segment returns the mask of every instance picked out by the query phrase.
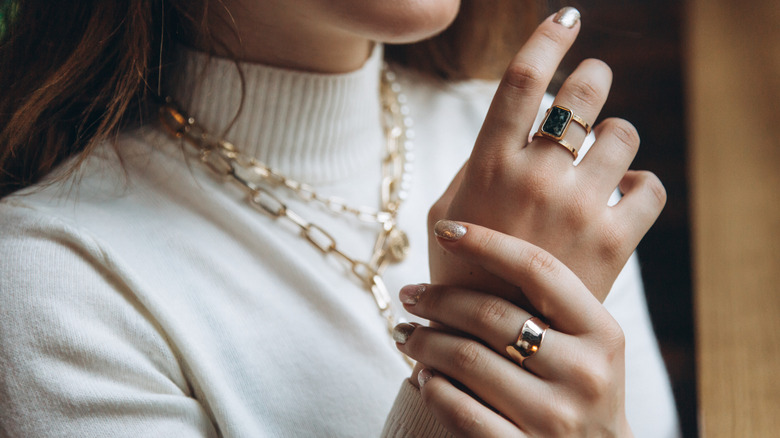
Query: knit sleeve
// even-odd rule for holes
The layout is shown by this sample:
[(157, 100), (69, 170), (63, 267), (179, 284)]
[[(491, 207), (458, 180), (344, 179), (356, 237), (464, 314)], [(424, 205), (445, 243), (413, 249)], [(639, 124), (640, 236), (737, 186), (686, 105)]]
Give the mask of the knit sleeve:
[(0, 386), (0, 436), (19, 437), (90, 437), (95, 436), (128, 437), (147, 436), (208, 437), (218, 435), (206, 410), (193, 396), (173, 351), (148, 311), (142, 307), (101, 258), (101, 248), (73, 228), (27, 209), (4, 204), (0, 205)]
[(625, 355), (626, 375), (626, 414), (636, 438), (680, 437), (679, 424), (669, 378), (665, 368), (658, 344), (654, 334), (646, 302), (638, 258), (635, 252), (630, 258), (621, 272), (604, 304), (623, 329), (626, 345)]
[(386, 438), (443, 438), (452, 436), (436, 419), (427, 409), (417, 388), (407, 379), (403, 382), (386, 422), (381, 437)]

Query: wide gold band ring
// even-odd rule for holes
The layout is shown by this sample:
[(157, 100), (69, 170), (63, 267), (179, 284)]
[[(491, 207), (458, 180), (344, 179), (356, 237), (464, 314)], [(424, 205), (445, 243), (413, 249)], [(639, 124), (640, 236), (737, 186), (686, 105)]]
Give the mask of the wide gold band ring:
[(575, 159), (578, 157), (578, 148), (563, 139), (567, 132), (571, 122), (578, 124), (585, 130), (587, 136), (593, 128), (583, 118), (575, 114), (569, 109), (559, 105), (555, 105), (548, 109), (538, 131), (534, 134), (533, 138), (545, 138), (553, 141), (564, 147), (571, 152)]
[(507, 346), (506, 351), (511, 358), (521, 366), (526, 359), (534, 354), (540, 349), (544, 336), (549, 325), (545, 323), (540, 319), (536, 317), (532, 317), (524, 322), (519, 335), (515, 343)]

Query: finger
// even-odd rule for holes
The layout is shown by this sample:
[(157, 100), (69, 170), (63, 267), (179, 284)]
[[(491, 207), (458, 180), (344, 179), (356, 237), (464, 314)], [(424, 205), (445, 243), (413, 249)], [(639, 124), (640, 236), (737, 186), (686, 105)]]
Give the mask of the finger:
[[(593, 59), (587, 59), (581, 63), (563, 84), (555, 99), (551, 110), (542, 122), (542, 126), (544, 131), (553, 133), (578, 151), (581, 147), (588, 132), (580, 123), (584, 123), (589, 129), (596, 119), (606, 101), (612, 81), (612, 71), (604, 62)], [(553, 140), (536, 136), (526, 149), (533, 159), (552, 159), (561, 166), (571, 167), (573, 160), (572, 152), (558, 144)], [(568, 123), (556, 123), (555, 120), (565, 120), (568, 115)], [(566, 111), (555, 108), (557, 106), (569, 110), (569, 116)]]
[(603, 197), (606, 203), (614, 189), (625, 175), (639, 148), (640, 140), (636, 130), (631, 123), (621, 119), (611, 118), (603, 121), (595, 128), (596, 142), (591, 148), (578, 166), (577, 178), (588, 179), (587, 187), (592, 187), (599, 193), (603, 193)]
[(509, 283), (520, 287), (533, 307), (556, 329), (573, 335), (593, 331), (603, 319), (608, 317), (604, 308), (572, 271), (548, 252), (526, 241), (495, 231), (472, 224), (450, 221), (440, 221), (434, 228), (439, 245), (455, 256), (483, 268)]
[[(493, 295), (454, 287), (427, 284), (405, 286), (400, 293), (400, 298), (406, 310), (415, 315), (438, 323), (481, 340), (489, 347), (511, 361), (506, 349), (508, 345), (515, 345), (523, 325), (532, 315), (508, 301)], [(543, 344), (535, 354), (525, 360), (523, 366), (538, 376), (547, 379), (561, 380), (566, 371), (575, 365), (568, 360), (578, 344), (572, 337), (553, 329), (548, 329), (544, 337)]]
[(579, 12), (573, 8), (565, 8), (541, 23), (510, 63), (500, 83), (487, 115), (472, 155), (479, 160), (503, 155), (508, 151), (514, 152), (525, 145), (545, 92), (565, 53), (569, 50), (579, 31)]
[(666, 202), (666, 191), (658, 177), (651, 172), (645, 171), (628, 171), (620, 182), (619, 187), (624, 195), (616, 205), (612, 207), (610, 211), (613, 216), (612, 222), (614, 227), (627, 226), (630, 239), (638, 244), (641, 239), (650, 228), (658, 217)]
[[(547, 418), (550, 408), (549, 402), (555, 398), (552, 386), (476, 341), (433, 328), (417, 326), (403, 343), (396, 344), (399, 350), (428, 367), (435, 369), (461, 383), (483, 401), (505, 415), (516, 424), (522, 424), (530, 418)], [(523, 397), (517, 396), (524, 393)]]
[(428, 409), (447, 430), (459, 437), (526, 437), (527, 435), (511, 422), (499, 415), (456, 387), (445, 378), (426, 369), (420, 373), (420, 387), (421, 395)]

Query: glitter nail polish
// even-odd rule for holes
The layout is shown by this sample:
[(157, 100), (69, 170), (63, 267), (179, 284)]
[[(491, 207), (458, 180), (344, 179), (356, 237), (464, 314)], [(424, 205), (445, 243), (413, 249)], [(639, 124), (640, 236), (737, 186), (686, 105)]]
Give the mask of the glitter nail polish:
[(420, 297), (426, 290), (426, 285), (422, 284), (416, 285), (409, 285), (405, 286), (400, 290), (399, 297), (400, 301), (405, 304), (410, 305), (414, 305), (418, 302)]
[(394, 341), (400, 344), (405, 344), (411, 335), (415, 328), (415, 326), (411, 324), (407, 323), (400, 323), (394, 327), (392, 336), (393, 336)]
[(421, 388), (429, 381), (430, 381), (433, 376), (432, 372), (428, 369), (426, 368), (422, 368), (424, 369), (420, 370), (417, 377), (419, 386)]
[(555, 22), (564, 26), (568, 28), (572, 28), (580, 21), (581, 15), (579, 11), (575, 8), (571, 7), (564, 7), (558, 11), (553, 20)]
[(438, 237), (446, 240), (453, 241), (459, 240), (461, 238), (468, 232), (466, 227), (456, 222), (447, 220), (439, 220), (434, 227), (434, 234)]

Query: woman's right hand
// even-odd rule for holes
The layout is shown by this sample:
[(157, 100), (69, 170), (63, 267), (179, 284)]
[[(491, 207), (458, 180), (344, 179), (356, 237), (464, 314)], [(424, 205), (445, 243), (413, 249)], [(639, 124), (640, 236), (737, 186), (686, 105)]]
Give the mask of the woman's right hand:
[[(571, 270), (544, 250), (525, 241), (472, 224), (449, 223), (447, 228), (460, 230), (459, 234), (437, 239), (441, 248), (459, 259), (472, 263), (524, 291), (531, 304), (542, 312), (534, 313), (498, 297), (461, 287), (433, 285), (413, 285), (402, 288), (400, 299), (410, 313), (437, 323), (434, 328), (403, 324), (396, 327), (395, 336), (401, 351), (424, 364), (427, 369), (418, 376), (422, 397), (429, 411), (453, 434), (464, 437), (597, 436), (631, 437), (625, 411), (624, 335), (617, 322)], [(540, 325), (542, 336), (523, 337), (528, 343), (517, 344), (518, 332), (533, 315), (543, 318), (551, 325), (546, 330)]]
[[(501, 82), (469, 160), (442, 197), (438, 200), (429, 212), (429, 229), (440, 219), (460, 220), (477, 224), (523, 239), (543, 248), (567, 265), (602, 302), (618, 274), (638, 243), (658, 216), (665, 202), (665, 191), (659, 180), (650, 172), (627, 171), (639, 147), (639, 138), (633, 126), (622, 119), (606, 119), (595, 128), (596, 142), (578, 165), (573, 165), (573, 156), (567, 149), (551, 140), (539, 138), (529, 141), (529, 135), (545, 92), (562, 58), (574, 41), (579, 30), (579, 12), (565, 7), (559, 14), (544, 21), (512, 61)], [(611, 71), (602, 61), (586, 60), (567, 79), (555, 99), (555, 104), (566, 107), (592, 125), (603, 106), (611, 84)], [(491, 275), (476, 265), (459, 260), (441, 249), (430, 232), (429, 247), (432, 283), (462, 286), (494, 293), (522, 305), (528, 304), (515, 287)], [(572, 122), (565, 137), (566, 141), (578, 146), (585, 140), (586, 132), (582, 127)], [(612, 207), (606, 205), (616, 186), (624, 193), (622, 199)]]

